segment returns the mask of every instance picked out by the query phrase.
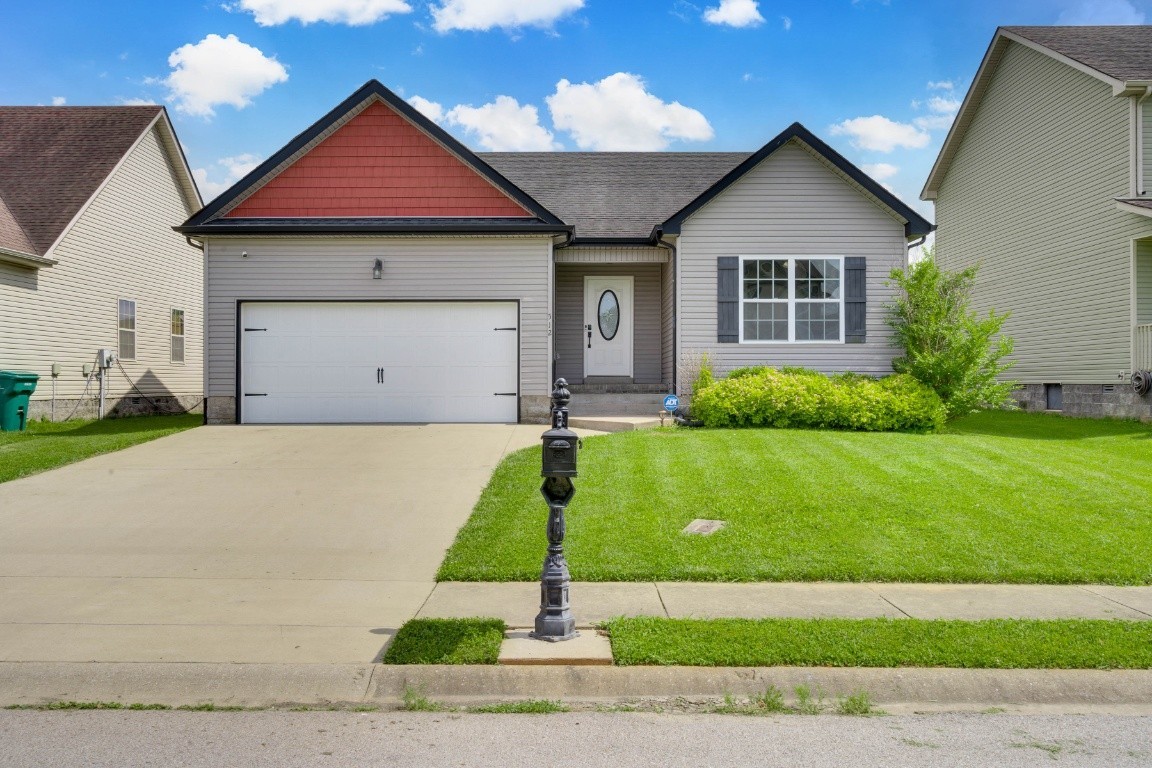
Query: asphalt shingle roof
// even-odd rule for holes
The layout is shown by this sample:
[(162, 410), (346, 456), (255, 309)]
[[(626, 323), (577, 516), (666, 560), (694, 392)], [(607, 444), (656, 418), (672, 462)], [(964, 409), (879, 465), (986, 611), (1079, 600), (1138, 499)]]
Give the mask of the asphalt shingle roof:
[(1010, 26), (1003, 29), (1043, 46), (1092, 68), (1108, 76), (1121, 81), (1152, 79), (1152, 25), (1134, 26)]
[(575, 226), (578, 238), (612, 238), (643, 239), (649, 237), (654, 226), (666, 220), (711, 187), (727, 173), (749, 157), (749, 153), (641, 152), (506, 152), (502, 153), (479, 153), (479, 157), (565, 222)]
[[(159, 106), (119, 107), (0, 107), (0, 245), (23, 252), (44, 255), (75, 215), (161, 110)], [(5, 223), (4, 207), (11, 222)]]

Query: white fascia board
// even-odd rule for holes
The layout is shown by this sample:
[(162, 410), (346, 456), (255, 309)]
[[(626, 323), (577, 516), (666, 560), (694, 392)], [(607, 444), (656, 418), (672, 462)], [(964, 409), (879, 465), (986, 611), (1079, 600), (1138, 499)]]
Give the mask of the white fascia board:
[[(1001, 28), (996, 33), (983, 59), (975, 77), (965, 97), (921, 192), (920, 199), (931, 202), (936, 199), (938, 190), (955, 152), (977, 110), (994, 72), (1009, 42), (1014, 42), (1034, 50), (1101, 81), (1112, 87), (1114, 95), (1132, 95), (1125, 92), (1126, 83), (1111, 77), (1095, 69), (1046, 47)], [(1036, 83), (1037, 87), (1044, 87), (1044, 83)]]
[(164, 110), (157, 105), (157, 113), (129, 148), (119, 159), (112, 169), (62, 230), (56, 239), (46, 251), (44, 256), (50, 256), (54, 250), (68, 234), (110, 182), (113, 177), (127, 161), (164, 114)]
[(1118, 210), (1123, 212), (1130, 213), (1152, 218), (1152, 209), (1146, 208), (1141, 206), (1133, 205), (1122, 200), (1116, 200), (1116, 205)]
[(49, 267), (56, 265), (58, 260), (37, 255), (0, 247), (0, 262), (4, 262), (32, 268)]

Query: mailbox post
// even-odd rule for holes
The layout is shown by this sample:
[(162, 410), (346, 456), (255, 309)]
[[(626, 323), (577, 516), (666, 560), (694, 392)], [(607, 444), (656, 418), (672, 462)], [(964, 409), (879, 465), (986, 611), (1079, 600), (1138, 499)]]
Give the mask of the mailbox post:
[(575, 493), (571, 478), (577, 477), (576, 462), (578, 436), (568, 428), (568, 404), (570, 397), (565, 378), (556, 379), (552, 396), (552, 428), (543, 434), (542, 473), (544, 480), (541, 491), (549, 507), (547, 534), (549, 544), (542, 571), (540, 611), (535, 619), (534, 638), (555, 642), (572, 639), (578, 635), (569, 602), (570, 573), (563, 553), (563, 541), (565, 534), (564, 511)]

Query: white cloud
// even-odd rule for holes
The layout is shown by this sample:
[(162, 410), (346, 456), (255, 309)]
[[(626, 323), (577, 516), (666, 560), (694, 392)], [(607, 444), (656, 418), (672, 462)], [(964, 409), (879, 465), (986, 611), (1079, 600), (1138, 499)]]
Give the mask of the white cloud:
[(403, 0), (240, 0), (235, 6), (225, 6), (231, 10), (240, 10), (252, 13), (257, 23), (262, 26), (276, 26), (295, 20), (304, 25), (319, 22), (357, 26), (374, 24), (393, 14), (411, 13), (412, 7)]
[(138, 97), (136, 98), (123, 98), (119, 99), (119, 104), (126, 106), (153, 106), (158, 105), (156, 101), (151, 99)]
[(944, 90), (951, 91), (954, 87), (954, 83), (951, 81), (945, 80), (947, 81), (929, 81), (926, 87), (930, 90)]
[(170, 91), (169, 100), (174, 102), (176, 110), (192, 115), (211, 118), (217, 105), (228, 104), (240, 109), (249, 105), (252, 98), (273, 85), (288, 80), (287, 68), (273, 57), (267, 57), (258, 49), (242, 42), (233, 34), (223, 38), (215, 34), (209, 34), (200, 42), (181, 46), (169, 56), (168, 62), (173, 71), (163, 82)]
[(424, 98), (418, 95), (414, 95), (406, 101), (410, 104), (425, 116), (434, 122), (441, 123), (445, 115), (442, 105)]
[(933, 95), (928, 101), (928, 108), (933, 112), (938, 114), (953, 115), (958, 111), (962, 103), (960, 99), (938, 97)]
[[(949, 98), (937, 96), (931, 96), (927, 102), (927, 108), (934, 114), (918, 117), (913, 120), (914, 125), (923, 130), (942, 130), (950, 128), (957, 112), (962, 104), (961, 100), (957, 98)], [(918, 102), (914, 102), (915, 106), (919, 106)]]
[(549, 151), (562, 148), (554, 139), (553, 134), (539, 124), (539, 116), (537, 108), (531, 105), (521, 105), (512, 97), (502, 95), (496, 97), (494, 102), (478, 107), (467, 105), (458, 105), (445, 114), (446, 123), (459, 126), (472, 135), (483, 149), (491, 151)]
[(764, 23), (764, 17), (759, 13), (757, 0), (720, 0), (720, 6), (713, 8), (707, 8), (702, 16), (705, 21), (712, 24), (733, 26), (739, 28), (754, 26)]
[(586, 83), (574, 84), (565, 79), (558, 82), (555, 93), (546, 99), (555, 127), (570, 134), (579, 148), (603, 151), (651, 151), (665, 149), (672, 140), (709, 141), (714, 135), (712, 127), (702, 113), (677, 102), (667, 103), (646, 91), (643, 80), (634, 74), (619, 72), (593, 84)]
[(235, 156), (222, 158), (212, 165), (218, 181), (210, 178), (208, 169), (204, 168), (193, 169), (193, 176), (206, 203), (211, 201), (260, 164), (260, 158), (251, 154), (243, 154)]
[(886, 153), (898, 148), (917, 149), (925, 147), (930, 139), (930, 135), (914, 125), (896, 122), (880, 115), (850, 119), (834, 125), (830, 129), (831, 135), (849, 135), (852, 145), (860, 149)]
[(883, 181), (896, 175), (900, 171), (897, 166), (887, 163), (874, 163), (861, 166), (864, 171), (875, 180), (879, 181)]
[(52, 106), (64, 106), (67, 101), (66, 97), (62, 96), (53, 96), (51, 102)]
[(1133, 25), (1144, 24), (1145, 14), (1141, 11), (1129, 0), (1077, 0), (1076, 2), (1066, 3), (1057, 20), (1057, 25)]
[(548, 28), (561, 18), (583, 7), (585, 0), (443, 0), (441, 5), (431, 7), (435, 29), (440, 32), (455, 30), (489, 30), (496, 27), (512, 29), (528, 26)]
[(782, 16), (781, 19), (783, 28), (785, 31), (789, 31), (792, 29), (793, 23), (791, 18), (787, 16)]

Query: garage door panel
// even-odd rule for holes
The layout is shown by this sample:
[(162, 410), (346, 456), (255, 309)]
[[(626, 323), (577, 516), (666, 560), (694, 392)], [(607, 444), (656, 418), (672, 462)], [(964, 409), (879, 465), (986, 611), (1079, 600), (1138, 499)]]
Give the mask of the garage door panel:
[(247, 423), (467, 422), (516, 421), (517, 398), (496, 393), (518, 393), (518, 335), (514, 330), (519, 320), (515, 302), (464, 302), (261, 303), (245, 304), (242, 311), (243, 327), (267, 330), (245, 332), (242, 341), (242, 387), (246, 393), (264, 396), (243, 398), (242, 420)]

